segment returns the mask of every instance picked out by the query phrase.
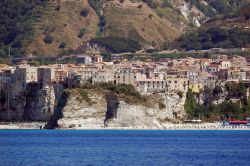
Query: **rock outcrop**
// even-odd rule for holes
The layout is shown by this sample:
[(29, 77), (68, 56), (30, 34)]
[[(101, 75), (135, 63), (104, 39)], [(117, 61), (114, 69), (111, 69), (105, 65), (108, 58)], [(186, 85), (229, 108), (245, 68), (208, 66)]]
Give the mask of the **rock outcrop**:
[(160, 99), (163, 103), (164, 107), (159, 108), (158, 102), (152, 101), (148, 101), (153, 103), (149, 105), (151, 106), (140, 104), (134, 104), (128, 103), (123, 100), (114, 94), (108, 94), (93, 91), (89, 90), (88, 94), (91, 99), (91, 103), (84, 101), (79, 101), (76, 93), (78, 91), (74, 90), (70, 92), (69, 91), (65, 107), (62, 110), (62, 118), (58, 120), (58, 128), (80, 128), (84, 129), (103, 128), (164, 128), (164, 125), (177, 120), (185, 117), (185, 113), (184, 108), (185, 97), (181, 98), (176, 94), (162, 94), (156, 99), (158, 100)]
[(31, 83), (27, 84), (26, 90), (13, 97), (9, 98), (6, 98), (2, 101), (4, 101), (3, 106), (0, 112), (0, 119), (2, 120), (17, 121), (48, 121), (50, 118), (54, 110), (56, 103), (57, 105), (57, 100), (56, 100), (61, 94), (59, 93), (63, 91), (63, 89), (64, 89), (62, 85), (56, 85), (49, 87), (48, 86), (44, 87), (43, 86), (36, 83)]

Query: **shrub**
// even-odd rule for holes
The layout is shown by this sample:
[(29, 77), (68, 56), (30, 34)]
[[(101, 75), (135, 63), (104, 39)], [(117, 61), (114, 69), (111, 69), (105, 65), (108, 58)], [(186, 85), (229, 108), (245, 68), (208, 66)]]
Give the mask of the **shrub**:
[(140, 49), (141, 47), (139, 43), (130, 39), (125, 38), (111, 37), (104, 37), (102, 38), (95, 38), (90, 40), (89, 42), (91, 43), (95, 43), (105, 47), (110, 51), (115, 53), (130, 52), (134, 52)]
[(85, 32), (85, 28), (81, 28), (79, 31), (78, 37), (80, 38), (84, 36)]
[(154, 15), (150, 14), (149, 13), (148, 18), (152, 19), (154, 17), (152, 16)]
[(177, 91), (177, 96), (178, 94), (179, 98), (183, 98), (183, 92), (181, 91)]
[(196, 31), (191, 32), (182, 36), (177, 40), (179, 44), (181, 47), (186, 49), (187, 50), (198, 50), (202, 49), (219, 48), (238, 48), (247, 46), (250, 42), (250, 32), (246, 30), (244, 30), (237, 28), (229, 29), (218, 27), (212, 27), (208, 28), (202, 28)]
[(159, 109), (165, 109), (166, 107), (166, 105), (161, 101), (159, 101), (158, 104)]
[(197, 105), (194, 93), (189, 89), (186, 95), (186, 99), (185, 102), (184, 107), (186, 111), (189, 116), (189, 117), (193, 117), (195, 112), (195, 110), (197, 106)]
[(88, 93), (83, 89), (79, 89), (78, 94), (79, 92), (79, 96), (76, 97), (76, 99), (80, 102), (84, 101), (83, 100), (87, 102), (89, 105), (93, 104), (90, 98), (89, 97)]
[(217, 85), (217, 87), (216, 85), (213, 91), (213, 95), (217, 96), (219, 94), (223, 92), (222, 87)]
[(80, 12), (80, 15), (84, 17), (87, 17), (89, 12), (85, 7), (84, 10), (83, 8)]
[(137, 6), (137, 8), (142, 9), (143, 6), (141, 4)]
[(63, 49), (64, 48), (66, 47), (66, 43), (64, 42), (62, 42), (59, 46), (59, 48)]
[(44, 39), (43, 39), (46, 44), (52, 44), (53, 42), (53, 37), (50, 35), (46, 35)]
[(142, 0), (145, 4), (146, 2), (148, 6), (153, 9), (157, 8), (157, 4), (152, 0)]

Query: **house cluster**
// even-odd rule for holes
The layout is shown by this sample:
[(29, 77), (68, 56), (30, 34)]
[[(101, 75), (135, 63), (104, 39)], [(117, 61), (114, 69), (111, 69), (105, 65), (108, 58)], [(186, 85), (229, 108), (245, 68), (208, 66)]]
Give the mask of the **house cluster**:
[(217, 57), (212, 59), (200, 58), (191, 58), (191, 57), (179, 59), (163, 59), (160, 61), (138, 61), (126, 62), (128, 61), (103, 62), (101, 55), (87, 56), (77, 56), (75, 64), (55, 64), (43, 66), (31, 66), (25, 63), (14, 66), (0, 65), (0, 91), (1, 95), (7, 95), (14, 96), (25, 90), (27, 83), (36, 82), (45, 88), (57, 84), (62, 84), (69, 88), (76, 87), (80, 87), (87, 82), (94, 84), (99, 83), (106, 83), (111, 82), (115, 84), (132, 84), (138, 92), (145, 95), (162, 92), (181, 91), (185, 93), (188, 89), (190, 89), (195, 92), (199, 92), (207, 88), (213, 89), (218, 84), (222, 84), (228, 81), (245, 81), (250, 79), (250, 58), (247, 58), (239, 56), (229, 57), (225, 55), (215, 56)]

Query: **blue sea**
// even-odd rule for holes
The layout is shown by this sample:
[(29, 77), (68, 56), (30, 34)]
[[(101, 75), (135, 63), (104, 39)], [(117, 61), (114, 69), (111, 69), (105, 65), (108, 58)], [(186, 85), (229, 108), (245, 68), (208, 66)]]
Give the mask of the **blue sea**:
[(36, 165), (67, 166), (81, 165), (90, 166), (109, 166), (116, 165), (121, 166), (126, 165), (130, 166), (133, 165), (146, 166), (144, 165), (161, 166), (197, 165), (226, 166), (231, 165), (250, 166), (250, 131), (181, 131), (145, 130), (141, 131), (133, 130), (132, 131), (126, 130), (0, 130), (0, 166), (38, 166)]

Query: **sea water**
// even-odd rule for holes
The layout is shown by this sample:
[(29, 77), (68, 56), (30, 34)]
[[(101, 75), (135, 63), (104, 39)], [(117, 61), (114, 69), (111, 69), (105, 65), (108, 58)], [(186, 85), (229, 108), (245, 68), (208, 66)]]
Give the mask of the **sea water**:
[(137, 165), (141, 166), (148, 165), (161, 165), (165, 166), (184, 165), (209, 165), (213, 166), (226, 165), (231, 165), (250, 166), (250, 131), (183, 131), (145, 130), (141, 131), (135, 130), (0, 130), (0, 165), (3, 166), (22, 166), (43, 165), (64, 166), (84, 165), (89, 166), (116, 165), (120, 166), (127, 165)]

